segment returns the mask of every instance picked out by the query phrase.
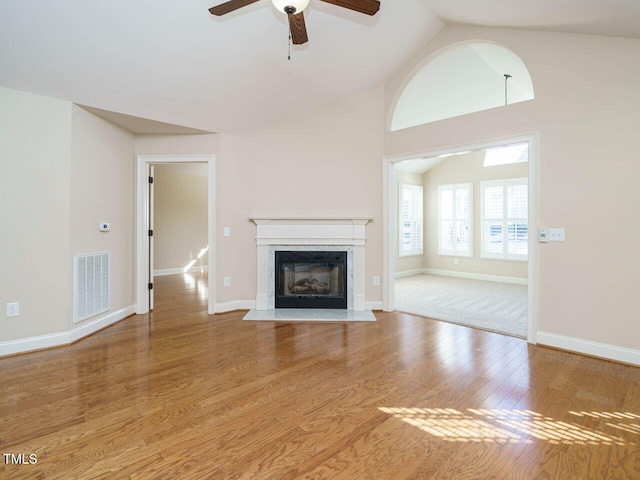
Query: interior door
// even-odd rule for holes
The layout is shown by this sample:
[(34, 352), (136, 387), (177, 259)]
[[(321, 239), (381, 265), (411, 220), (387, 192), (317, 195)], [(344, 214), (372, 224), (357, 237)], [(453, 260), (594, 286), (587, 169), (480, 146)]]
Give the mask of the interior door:
[(153, 311), (154, 305), (154, 234), (154, 166), (150, 164), (149, 171), (149, 190), (148, 188), (149, 196), (148, 203), (149, 207), (148, 218), (148, 225), (149, 233), (148, 231), (149, 251), (149, 270), (148, 274), (149, 282), (149, 309)]

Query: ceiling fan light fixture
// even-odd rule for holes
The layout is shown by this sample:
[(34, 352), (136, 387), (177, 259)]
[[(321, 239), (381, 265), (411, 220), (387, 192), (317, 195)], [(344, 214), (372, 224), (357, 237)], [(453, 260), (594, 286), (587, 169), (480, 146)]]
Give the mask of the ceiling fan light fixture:
[(271, 0), (276, 9), (283, 13), (288, 14), (288, 7), (293, 7), (296, 14), (300, 13), (309, 5), (309, 0)]

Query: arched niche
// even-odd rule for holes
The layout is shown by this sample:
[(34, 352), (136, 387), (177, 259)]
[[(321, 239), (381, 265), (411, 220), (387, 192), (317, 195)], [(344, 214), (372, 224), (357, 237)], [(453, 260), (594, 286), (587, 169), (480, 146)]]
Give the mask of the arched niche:
[(533, 83), (524, 62), (513, 52), (499, 45), (488, 43), (477, 42), (449, 47), (431, 59), (407, 82), (396, 103), (389, 130), (394, 131), (418, 125), (529, 100), (534, 98)]

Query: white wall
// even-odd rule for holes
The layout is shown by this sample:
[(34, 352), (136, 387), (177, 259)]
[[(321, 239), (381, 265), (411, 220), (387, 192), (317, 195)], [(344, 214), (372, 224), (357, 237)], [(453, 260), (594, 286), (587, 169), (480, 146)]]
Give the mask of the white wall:
[[(63, 101), (4, 88), (0, 88), (0, 325), (0, 342), (56, 332), (68, 329), (71, 321), (71, 282), (72, 262), (70, 254), (70, 165), (71, 103)], [(20, 302), (20, 317), (6, 319), (4, 306), (7, 302)]]
[[(640, 348), (640, 325), (636, 300), (640, 258), (637, 254), (637, 239), (640, 235), (640, 217), (637, 213), (640, 197), (637, 181), (640, 175), (635, 146), (640, 118), (640, 40), (606, 37), (463, 27), (446, 27), (401, 71), (387, 83), (387, 115), (391, 114), (398, 89), (416, 65), (438, 50), (457, 42), (485, 40), (497, 42), (511, 49), (523, 59), (533, 79), (537, 99), (530, 101), (385, 134), (385, 153), (390, 156), (471, 144), (512, 135), (538, 131), (540, 135), (540, 225), (566, 228), (566, 242), (539, 245), (539, 341), (560, 346), (585, 346), (591, 342), (619, 349), (630, 349), (633, 361), (637, 361)], [(610, 247), (606, 245), (604, 229), (616, 232), (617, 245)]]

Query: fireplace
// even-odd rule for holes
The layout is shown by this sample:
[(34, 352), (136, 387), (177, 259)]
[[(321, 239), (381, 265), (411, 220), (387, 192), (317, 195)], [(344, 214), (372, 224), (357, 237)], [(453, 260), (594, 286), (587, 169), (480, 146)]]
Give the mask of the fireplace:
[(347, 309), (347, 251), (275, 251), (275, 308), (312, 308)]
[(307, 311), (320, 310), (337, 314), (342, 310), (356, 312), (367, 312), (365, 301), (365, 265), (366, 225), (372, 218), (367, 217), (277, 217), (251, 217), (257, 227), (256, 244), (256, 253), (257, 265), (256, 272), (257, 286), (255, 311), (293, 312), (299, 309), (276, 307), (276, 293), (278, 286), (275, 279), (276, 274), (275, 257), (276, 252), (293, 252), (298, 254), (311, 252), (346, 253), (346, 265), (343, 269), (346, 280), (342, 279), (346, 295), (346, 306), (329, 309), (325, 306), (320, 308), (308, 306)]

